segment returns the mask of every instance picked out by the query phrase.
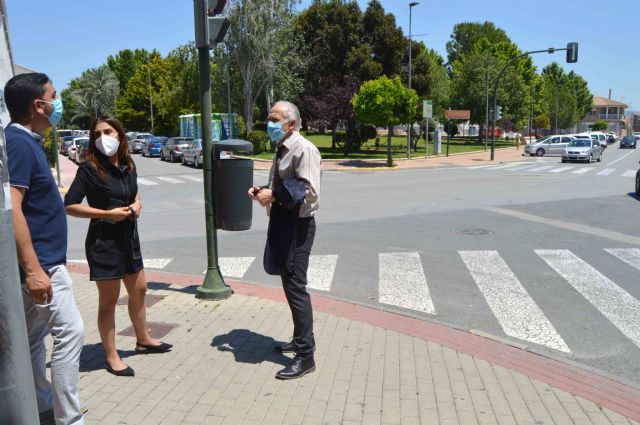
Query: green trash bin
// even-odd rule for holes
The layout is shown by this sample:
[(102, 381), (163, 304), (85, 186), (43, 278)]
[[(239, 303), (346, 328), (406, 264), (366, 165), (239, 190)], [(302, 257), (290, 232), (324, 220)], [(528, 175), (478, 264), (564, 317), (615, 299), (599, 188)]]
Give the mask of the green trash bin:
[(253, 160), (233, 157), (233, 154), (251, 153), (253, 148), (250, 142), (238, 139), (231, 139), (213, 143), (214, 164), (213, 187), (215, 195), (216, 223), (216, 228), (231, 231), (249, 230), (251, 226), (253, 205), (251, 200), (247, 195), (248, 189), (253, 186)]

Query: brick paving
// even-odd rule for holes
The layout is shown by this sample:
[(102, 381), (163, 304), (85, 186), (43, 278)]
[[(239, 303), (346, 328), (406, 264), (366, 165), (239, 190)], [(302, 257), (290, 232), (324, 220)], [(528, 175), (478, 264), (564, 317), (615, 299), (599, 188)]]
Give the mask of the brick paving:
[[(104, 358), (96, 325), (97, 291), (86, 275), (86, 266), (73, 266), (74, 292), (86, 326), (85, 348), (81, 361), (80, 396), (89, 407), (86, 424), (168, 424), (345, 424), (499, 424), (635, 424), (640, 418), (640, 390), (607, 379), (511, 346), (436, 324), (314, 295), (317, 371), (298, 380), (282, 381), (274, 379), (275, 374), (290, 358), (272, 351), (275, 342), (289, 340), (292, 330), (290, 313), (279, 289), (259, 285), (231, 282), (236, 292), (230, 299), (218, 302), (196, 300), (192, 284), (202, 277), (148, 272), (149, 293), (159, 296), (158, 302), (148, 308), (148, 321), (177, 324), (165, 339), (174, 344), (174, 350), (166, 354), (136, 355), (134, 351), (135, 337), (117, 335), (117, 342), (125, 361), (137, 371), (134, 378), (115, 377), (104, 370)], [(117, 307), (117, 332), (130, 326), (126, 306)], [(569, 392), (561, 388), (576, 388)]]

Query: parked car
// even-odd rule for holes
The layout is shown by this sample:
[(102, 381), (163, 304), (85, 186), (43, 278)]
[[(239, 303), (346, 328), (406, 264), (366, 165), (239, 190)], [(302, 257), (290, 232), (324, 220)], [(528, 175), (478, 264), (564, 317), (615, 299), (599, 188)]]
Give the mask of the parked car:
[(638, 138), (637, 140), (634, 136), (624, 136), (620, 142), (619, 149), (620, 147), (620, 149), (629, 147), (635, 149), (636, 149), (637, 142)]
[(613, 135), (609, 134), (608, 136), (607, 134), (607, 144), (615, 144), (616, 142), (616, 137)]
[(65, 136), (61, 138), (60, 139), (60, 144), (59, 148), (60, 154), (64, 155), (68, 155), (68, 150), (69, 146), (73, 140), (75, 136)]
[(185, 165), (192, 163), (195, 168), (201, 168), (203, 161), (203, 155), (202, 148), (201, 139), (196, 139), (191, 142), (187, 148), (183, 150), (182, 163)]
[(598, 141), (601, 146), (605, 149), (606, 149), (607, 145), (607, 137), (604, 132), (597, 131), (593, 131), (595, 132), (590, 132), (582, 133), (575, 136), (578, 137), (590, 137), (593, 139)]
[(145, 141), (154, 137), (151, 133), (130, 133), (131, 138), (129, 138), (129, 151), (132, 153), (141, 153)]
[(90, 140), (86, 137), (74, 137), (70, 144), (68, 148), (68, 155), (69, 159), (77, 163), (79, 149), (80, 150), (81, 149), (84, 142)]
[(193, 140), (192, 138), (184, 137), (173, 137), (168, 139), (167, 143), (164, 144), (161, 150), (160, 157), (162, 161), (168, 160), (171, 162), (175, 162), (182, 159), (182, 151), (188, 147)]
[(570, 161), (584, 161), (590, 163), (595, 159), (597, 162), (601, 162), (603, 149), (599, 141), (592, 138), (585, 137), (583, 138), (577, 138), (571, 141), (562, 154), (562, 162), (564, 163)]
[(76, 157), (76, 161), (75, 161), (78, 165), (82, 164), (86, 162), (89, 155), (89, 140), (88, 138), (84, 138), (81, 143), (81, 145), (77, 152)]
[(168, 138), (163, 136), (154, 136), (154, 137), (146, 139), (142, 147), (142, 156), (145, 157), (145, 156), (152, 157), (155, 155), (160, 155), (161, 150), (163, 145), (168, 141)]
[(635, 192), (636, 196), (640, 196), (640, 169), (639, 169), (636, 174), (635, 181)]
[(634, 132), (633, 135), (634, 138), (639, 139), (640, 139), (640, 132)]
[(562, 155), (564, 150), (574, 138), (573, 136), (563, 135), (552, 135), (528, 144), (525, 148), (525, 152), (532, 156), (543, 156), (547, 154), (556, 155)]

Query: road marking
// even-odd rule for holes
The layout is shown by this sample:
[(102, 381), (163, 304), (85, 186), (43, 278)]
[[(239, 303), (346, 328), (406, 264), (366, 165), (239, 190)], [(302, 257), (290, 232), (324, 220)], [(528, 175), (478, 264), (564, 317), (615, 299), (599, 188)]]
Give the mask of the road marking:
[(159, 185), (159, 184), (155, 182), (144, 178), (138, 177), (137, 180), (137, 184), (145, 186), (154, 186)]
[(485, 168), (494, 167), (494, 165), (480, 165), (476, 166), (466, 167), (468, 169), (481, 169)]
[(558, 173), (570, 170), (574, 168), (575, 167), (569, 166), (565, 167), (561, 167), (554, 169), (548, 171), (551, 173)]
[(548, 170), (552, 168), (554, 168), (553, 164), (552, 166), (543, 166), (534, 168), (528, 171), (543, 171)]
[(174, 259), (172, 258), (154, 258), (150, 259), (143, 259), (143, 263), (145, 268), (158, 269), (163, 269)]
[[(223, 276), (235, 278), (243, 278), (249, 268), (252, 264), (256, 257), (220, 257), (218, 261), (219, 266), (221, 272)], [(206, 273), (206, 269), (203, 273)]]
[(338, 255), (311, 255), (309, 259), (309, 264), (307, 273), (309, 289), (310, 288), (323, 291), (330, 291), (338, 258)]
[(585, 167), (581, 168), (572, 172), (574, 174), (583, 174), (591, 171), (595, 169), (594, 167)]
[(519, 165), (516, 167), (514, 167), (507, 170), (509, 171), (520, 171), (525, 170), (529, 168), (533, 167), (538, 164), (528, 164), (526, 165)]
[(567, 353), (571, 352), (567, 345), (540, 308), (531, 297), (497, 251), (459, 251), (460, 255), (505, 333), (510, 336), (541, 345)]
[(493, 170), (507, 169), (521, 165), (522, 164), (506, 164), (508, 165), (504, 165), (496, 166), (492, 168), (488, 168), (488, 169)]
[(637, 170), (626, 170), (622, 175), (622, 177), (635, 177)]
[(629, 249), (605, 249), (605, 251), (630, 265), (639, 270), (640, 270), (640, 249), (634, 248)]
[(189, 174), (191, 175), (182, 175), (179, 177), (194, 181), (199, 182), (203, 182), (203, 176), (201, 175)]
[[(158, 269), (164, 269), (174, 258), (152, 258), (150, 259), (143, 259), (143, 264), (145, 268)], [(88, 264), (88, 261), (85, 259), (71, 259), (66, 261), (70, 263), (84, 264)]]
[(415, 252), (403, 252), (399, 253), (379, 253), (379, 302), (385, 304), (392, 305), (435, 315), (435, 310), (431, 297), (419, 254)]
[(624, 290), (584, 261), (568, 250), (536, 250), (535, 252), (552, 268), (568, 282), (626, 336), (640, 348), (640, 302)]
[(612, 168), (605, 168), (605, 169), (597, 173), (596, 175), (605, 176), (607, 176), (611, 174), (616, 170)]
[(616, 160), (609, 163), (606, 165), (608, 166), (618, 162), (623, 159), (632, 154), (635, 153), (635, 150), (632, 150), (632, 151), (624, 155)]
[(185, 182), (181, 180), (169, 177), (157, 177), (157, 179), (171, 184), (184, 184)]

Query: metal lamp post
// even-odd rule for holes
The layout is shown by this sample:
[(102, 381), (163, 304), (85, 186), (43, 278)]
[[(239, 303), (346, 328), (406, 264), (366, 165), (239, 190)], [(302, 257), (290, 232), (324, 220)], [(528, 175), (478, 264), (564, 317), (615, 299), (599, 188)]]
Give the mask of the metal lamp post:
[[(411, 89), (412, 87), (412, 9), (420, 2), (410, 2), (409, 5), (410, 11), (409, 34), (409, 56), (408, 79), (408, 88)], [(409, 125), (407, 133), (407, 159), (410, 159), (411, 143), (411, 139), (412, 121)]]

